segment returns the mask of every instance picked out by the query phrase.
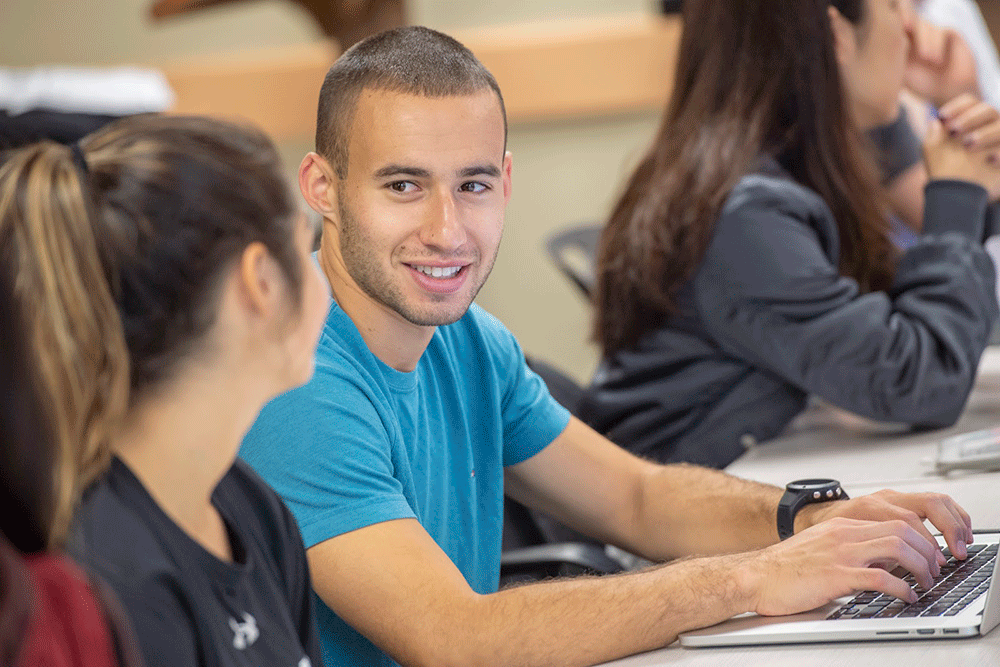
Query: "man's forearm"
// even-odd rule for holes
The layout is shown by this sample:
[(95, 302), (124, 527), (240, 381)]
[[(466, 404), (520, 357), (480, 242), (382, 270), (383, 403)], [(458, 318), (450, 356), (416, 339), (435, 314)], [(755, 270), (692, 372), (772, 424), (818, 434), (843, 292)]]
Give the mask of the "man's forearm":
[(529, 667), (535, 665), (590, 665), (669, 645), (683, 631), (710, 625), (753, 608), (754, 568), (745, 566), (751, 555), (741, 554), (718, 557), (691, 559), (645, 571), (610, 577), (586, 577), (525, 585), (472, 599), (464, 616), (469, 622), (435, 629), (433, 644), (423, 656), (396, 656), (404, 665), (476, 665)]
[(773, 486), (741, 479), (715, 470), (682, 464), (659, 467), (651, 472), (645, 480), (636, 521), (627, 547), (652, 560), (666, 560), (683, 556), (732, 553), (764, 547), (777, 542), (776, 512), (783, 490)]
[[(921, 520), (928, 517), (942, 532), (956, 555), (972, 537), (968, 517), (949, 497), (932, 494), (883, 493), (827, 504), (818, 514), (804, 511), (802, 530), (787, 540), (758, 551), (683, 560), (641, 572), (624, 575), (548, 582), (482, 595), (470, 589), (467, 578), (413, 518), (383, 522), (337, 536), (308, 549), (314, 589), (334, 612), (402, 665), (577, 665), (592, 664), (670, 644), (679, 632), (709, 625), (747, 610), (775, 616), (809, 610), (857, 590), (876, 590), (911, 601), (916, 599), (909, 584), (876, 565), (894, 561), (910, 571), (922, 587), (930, 586), (943, 557)], [(692, 516), (705, 515), (700, 539), (676, 542), (691, 550), (720, 549), (739, 540), (709, 540), (704, 531), (732, 532), (747, 541), (776, 531), (770, 518), (779, 490), (692, 468), (666, 470), (660, 491), (674, 493), (673, 482), (697, 483), (699, 491), (690, 498)], [(659, 517), (664, 529), (683, 530), (676, 512)], [(742, 486), (746, 495), (746, 503), (733, 496)], [(855, 518), (828, 515), (841, 511)]]

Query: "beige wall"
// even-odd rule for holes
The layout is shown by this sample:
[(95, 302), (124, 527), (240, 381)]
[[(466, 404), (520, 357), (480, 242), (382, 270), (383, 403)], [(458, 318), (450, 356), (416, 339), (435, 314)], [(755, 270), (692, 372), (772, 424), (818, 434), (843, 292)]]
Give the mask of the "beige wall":
[[(155, 22), (148, 18), (148, 10), (154, 0), (1, 0), (0, 5), (0, 64), (8, 66), (27, 66), (45, 63), (89, 63), (156, 62), (166, 59), (202, 54), (299, 43), (318, 39), (319, 35), (309, 16), (290, 0), (250, 0), (203, 9), (196, 12)], [(488, 0), (407, 0), (410, 21), (446, 30), (547, 19), (586, 17), (645, 11), (651, 7), (653, 0), (509, 0), (501, 4)]]
[[(621, 118), (513, 126), (509, 142), (514, 155), (514, 193), (509, 210), (503, 246), (492, 278), (479, 297), (479, 303), (502, 319), (521, 341), (527, 351), (550, 360), (584, 381), (596, 364), (596, 351), (587, 343), (589, 308), (568, 281), (556, 272), (543, 251), (544, 241), (551, 233), (582, 221), (602, 220), (621, 184), (656, 128), (654, 114)], [(189, 16), (153, 23), (145, 17), (152, 0), (1, 0), (0, 5), (0, 64), (27, 65), (46, 63), (155, 63), (193, 56), (315, 41), (319, 36), (308, 16), (288, 0), (256, 0), (200, 11)], [(653, 0), (509, 0), (501, 4), (489, 0), (410, 0), (411, 20), (449, 31), (486, 25), (568, 17), (572, 18), (649, 10)], [(281, 147), (291, 175), (300, 157), (311, 147), (308, 133), (301, 140), (285, 142)], [(980, 1), (998, 30), (997, 0)]]
[(620, 13), (632, 13), (653, 8), (653, 0), (508, 0), (501, 2), (486, 0), (407, 0), (407, 5), (410, 9), (412, 22), (426, 25), (443, 30), (470, 28), (486, 25), (554, 19), (588, 17)]
[(156, 63), (171, 59), (250, 48), (287, 45), (318, 39), (319, 34), (308, 15), (286, 0), (257, 0), (205, 9), (190, 15), (154, 22), (147, 15), (153, 0), (1, 0), (0, 5), (0, 61), (3, 65), (24, 66), (55, 63), (86, 64)]
[(577, 289), (554, 268), (543, 248), (545, 239), (554, 232), (582, 222), (600, 222), (606, 214), (619, 187), (639, 158), (655, 129), (656, 117), (644, 115), (627, 118), (517, 127), (511, 132), (510, 146), (513, 156), (513, 193), (502, 247), (492, 276), (477, 301), (500, 318), (516, 334), (526, 351), (543, 357), (582, 381), (588, 378), (597, 362), (597, 351), (588, 343), (590, 310)]

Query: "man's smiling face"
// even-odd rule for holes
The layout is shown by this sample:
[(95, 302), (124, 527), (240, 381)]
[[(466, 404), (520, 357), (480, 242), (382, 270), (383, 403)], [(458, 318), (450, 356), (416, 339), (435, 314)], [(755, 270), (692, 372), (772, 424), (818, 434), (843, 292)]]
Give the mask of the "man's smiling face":
[(349, 276), (369, 298), (419, 326), (439, 326), (456, 321), (464, 314), (489, 275), (499, 247), (506, 205), (510, 192), (511, 160), (504, 152), (504, 122), (498, 98), (488, 89), (469, 95), (436, 98), (367, 89), (359, 97), (350, 132), (347, 174), (337, 181), (338, 249)]

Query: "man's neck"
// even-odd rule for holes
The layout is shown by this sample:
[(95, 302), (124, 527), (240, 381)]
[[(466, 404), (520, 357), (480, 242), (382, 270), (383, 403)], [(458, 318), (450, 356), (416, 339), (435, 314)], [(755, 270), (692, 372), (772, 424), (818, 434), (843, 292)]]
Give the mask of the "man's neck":
[(403, 372), (414, 371), (436, 329), (432, 326), (420, 326), (413, 324), (385, 305), (376, 301), (363, 291), (351, 277), (343, 264), (329, 248), (320, 247), (319, 263), (329, 282), (332, 295), (335, 301), (354, 323), (370, 351), (384, 363), (394, 369)]

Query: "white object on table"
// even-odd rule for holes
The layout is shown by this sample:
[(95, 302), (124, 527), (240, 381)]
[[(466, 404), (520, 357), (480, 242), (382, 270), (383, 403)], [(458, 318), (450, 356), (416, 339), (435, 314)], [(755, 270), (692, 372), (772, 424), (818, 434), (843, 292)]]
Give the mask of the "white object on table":
[(44, 109), (53, 111), (121, 116), (140, 113), (165, 111), (174, 105), (174, 93), (163, 74), (157, 70), (133, 67), (93, 68), (51, 66), (28, 68), (0, 68), (0, 109), (6, 109), (12, 116), (34, 109)]

